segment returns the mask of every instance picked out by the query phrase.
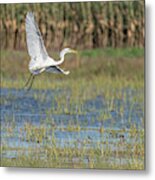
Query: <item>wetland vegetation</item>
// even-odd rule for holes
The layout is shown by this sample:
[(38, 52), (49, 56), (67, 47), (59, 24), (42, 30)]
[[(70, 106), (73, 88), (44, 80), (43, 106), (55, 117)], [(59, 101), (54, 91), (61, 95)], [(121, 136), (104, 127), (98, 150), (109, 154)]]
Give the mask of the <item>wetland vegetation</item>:
[[(80, 50), (78, 56), (67, 55), (67, 59), (63, 65), (63, 68), (69, 69), (71, 72), (69, 76), (50, 74), (43, 73), (36, 78), (31, 90), (27, 92), (22, 88), (29, 75), (28, 68), (29, 57), (26, 51), (1, 50), (1, 100), (0, 104), (1, 112), (1, 166), (40, 167), (75, 168), (118, 169), (144, 169), (144, 159), (145, 155), (144, 140), (145, 135), (144, 130), (145, 121), (144, 116), (144, 48), (98, 48), (100, 49)], [(50, 54), (58, 59), (57, 52)]]

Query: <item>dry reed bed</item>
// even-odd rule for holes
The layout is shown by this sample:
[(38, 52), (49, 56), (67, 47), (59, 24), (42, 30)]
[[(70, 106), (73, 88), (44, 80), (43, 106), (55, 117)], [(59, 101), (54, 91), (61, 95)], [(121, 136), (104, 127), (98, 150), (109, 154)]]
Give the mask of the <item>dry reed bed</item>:
[(84, 48), (109, 47), (122, 47), (126, 46), (133, 47), (144, 47), (144, 1), (129, 1), (125, 2), (93, 2), (65, 3), (23, 4), (11, 4), (1, 5), (1, 17), (0, 21), (1, 31), (1, 48), (20, 49), (26, 49), (25, 38), (25, 17), (27, 12), (31, 11), (35, 12), (35, 15), (43, 36), (47, 48), (51, 49), (58, 50), (65, 46), (70, 46), (83, 49)]

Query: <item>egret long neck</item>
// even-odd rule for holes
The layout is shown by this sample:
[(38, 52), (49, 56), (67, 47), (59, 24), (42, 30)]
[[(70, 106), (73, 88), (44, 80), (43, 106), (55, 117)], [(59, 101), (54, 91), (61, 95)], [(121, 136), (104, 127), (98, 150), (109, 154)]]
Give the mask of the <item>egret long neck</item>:
[(60, 52), (60, 60), (56, 62), (55, 66), (56, 65), (59, 65), (63, 63), (64, 61), (64, 57), (66, 53), (62, 52)]
[(64, 59), (64, 57), (66, 53), (60, 53), (60, 58), (59, 62), (62, 63), (63, 63)]

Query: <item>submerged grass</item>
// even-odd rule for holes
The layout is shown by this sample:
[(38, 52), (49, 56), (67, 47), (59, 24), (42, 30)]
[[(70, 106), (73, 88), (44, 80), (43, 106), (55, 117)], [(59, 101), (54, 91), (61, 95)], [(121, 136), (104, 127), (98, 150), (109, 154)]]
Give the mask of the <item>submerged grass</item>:
[[(70, 142), (66, 141), (64, 147), (57, 146), (60, 143), (57, 137), (56, 139), (54, 131), (58, 129), (53, 127), (49, 128), (42, 126), (38, 127), (30, 124), (26, 124), (22, 130), (20, 128), (19, 138), (24, 138), (24, 135), (21, 135), (21, 133), (26, 133), (25, 137), (22, 141), (26, 141), (34, 145), (26, 148), (19, 145), (19, 147), (8, 147), (7, 144), (3, 144), (1, 151), (2, 156), (1, 160), (2, 166), (32, 167), (41, 167), (74, 168), (86, 168), (123, 169), (135, 169), (140, 170), (144, 169), (144, 131), (137, 128), (133, 126), (128, 132), (128, 139), (123, 139), (123, 133), (127, 133), (124, 129), (116, 131), (117, 130), (108, 130), (100, 131), (99, 129), (101, 137), (99, 142), (97, 141), (92, 145), (91, 139), (81, 139), (77, 141)], [(15, 157), (6, 158), (5, 154), (7, 151), (12, 152), (17, 152)], [(105, 135), (108, 132), (115, 140), (115, 142), (109, 142)], [(15, 131), (12, 127), (11, 135), (14, 136)], [(129, 143), (129, 139), (133, 141), (135, 143)], [(68, 129), (65, 130), (68, 131)]]

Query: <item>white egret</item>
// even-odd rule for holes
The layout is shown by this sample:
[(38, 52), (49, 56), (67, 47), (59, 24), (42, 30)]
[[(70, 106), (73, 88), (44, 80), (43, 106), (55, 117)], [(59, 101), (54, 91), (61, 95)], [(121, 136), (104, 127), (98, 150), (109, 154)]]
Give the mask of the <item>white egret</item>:
[(25, 87), (30, 83), (28, 90), (31, 88), (34, 77), (39, 74), (43, 72), (60, 73), (67, 75), (69, 74), (69, 71), (65, 71), (58, 66), (64, 62), (64, 58), (65, 54), (70, 53), (78, 53), (75, 50), (68, 48), (63, 49), (60, 53), (60, 59), (59, 61), (55, 61), (53, 58), (49, 57), (49, 56), (44, 45), (44, 42), (37, 24), (35, 20), (34, 14), (32, 12), (28, 12), (26, 16), (26, 37), (28, 52), (31, 58), (29, 65), (29, 69), (31, 73), (31, 74), (28, 80), (25, 85)]

